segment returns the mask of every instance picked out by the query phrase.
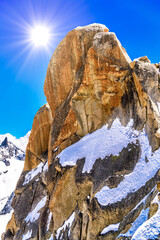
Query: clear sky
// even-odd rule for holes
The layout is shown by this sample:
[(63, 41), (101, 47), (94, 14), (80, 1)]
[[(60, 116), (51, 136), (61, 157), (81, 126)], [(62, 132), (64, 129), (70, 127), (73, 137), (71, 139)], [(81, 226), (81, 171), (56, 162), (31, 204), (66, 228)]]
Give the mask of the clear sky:
[[(33, 119), (37, 111), (46, 101), (43, 91), (43, 87), (48, 64), (54, 50), (58, 44), (69, 31), (78, 26), (85, 25), (96, 22), (104, 24), (109, 28), (111, 32), (115, 32), (124, 47), (132, 60), (137, 57), (147, 55), (151, 62), (160, 62), (160, 0), (104, 0), (106, 1), (98, 0), (29, 0), (0, 0), (0, 104), (1, 108), (0, 113), (0, 135), (8, 132), (18, 137), (25, 135), (32, 127)], [(39, 47), (34, 45), (30, 38), (31, 30), (38, 25), (42, 25), (47, 26), (50, 30), (50, 41), (48, 47)]]

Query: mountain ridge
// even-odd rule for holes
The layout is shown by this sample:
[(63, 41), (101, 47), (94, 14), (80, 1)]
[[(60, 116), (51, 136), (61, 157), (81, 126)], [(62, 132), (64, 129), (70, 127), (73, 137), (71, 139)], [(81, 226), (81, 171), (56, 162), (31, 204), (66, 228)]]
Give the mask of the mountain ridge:
[(15, 187), (22, 170), (23, 170), (25, 155), (24, 149), (25, 149), (27, 144), (30, 132), (23, 137), (19, 139), (17, 139), (13, 136), (10, 134), (6, 134), (0, 135), (0, 184), (1, 188), (0, 201), (0, 221), (2, 225), (0, 227), (0, 235), (3, 233), (5, 226), (9, 220), (11, 216), (12, 212), (11, 204), (14, 194)]

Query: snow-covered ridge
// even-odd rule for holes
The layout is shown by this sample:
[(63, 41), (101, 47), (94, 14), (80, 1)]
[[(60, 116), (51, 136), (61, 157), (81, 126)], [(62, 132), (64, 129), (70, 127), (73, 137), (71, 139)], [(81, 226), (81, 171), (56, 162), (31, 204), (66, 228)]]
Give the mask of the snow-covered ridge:
[(10, 205), (11, 201), (12, 196), (13, 198), (13, 193), (20, 175), (23, 169), (24, 165), (25, 149), (27, 145), (30, 133), (29, 131), (25, 136), (18, 139), (16, 139), (13, 135), (9, 134), (0, 135), (0, 189), (1, 187), (0, 196), (0, 224), (1, 222), (0, 229), (0, 236), (5, 230), (6, 225), (9, 220), (10, 219), (12, 214), (12, 210)]
[(85, 158), (85, 163), (83, 169), (83, 173), (86, 172), (90, 172), (95, 162), (98, 158), (104, 159), (106, 156), (115, 155), (119, 155), (119, 154), (122, 150), (122, 149), (127, 147), (129, 143), (136, 143), (137, 140), (140, 133), (132, 128), (133, 124), (133, 120), (131, 119), (127, 126), (123, 126), (118, 118), (116, 118), (113, 123), (110, 129), (108, 129), (108, 124), (107, 124), (100, 129), (99, 129), (92, 133), (87, 135), (80, 140), (74, 144), (65, 149), (57, 156), (60, 160), (60, 164), (63, 166), (72, 165), (76, 165), (76, 163), (78, 159)]
[(80, 159), (85, 158), (85, 163), (83, 168), (83, 172), (90, 172), (97, 158), (103, 159), (107, 156), (114, 155), (119, 155), (123, 148), (127, 147), (129, 143), (134, 143), (139, 142), (141, 147), (141, 156), (139, 161), (136, 165), (132, 173), (126, 175), (123, 181), (115, 188), (109, 188), (108, 186), (104, 186), (95, 196), (101, 205), (106, 205), (114, 203), (120, 201), (124, 198), (130, 193), (136, 191), (146, 184), (146, 182), (152, 178), (156, 173), (160, 167), (160, 149), (154, 152), (153, 153), (149, 142), (148, 137), (144, 129), (140, 131), (133, 129), (133, 119), (126, 125), (128, 126), (123, 126), (118, 118), (114, 120), (114, 121), (110, 129), (108, 129), (108, 123), (100, 129), (92, 133), (85, 136), (79, 141), (65, 149), (58, 155), (59, 161), (62, 166), (71, 165), (76, 165), (77, 160)]
[(143, 204), (143, 208), (139, 215), (135, 220), (135, 221), (131, 223), (131, 226), (127, 232), (123, 234), (118, 235), (116, 239), (118, 239), (120, 237), (130, 237), (134, 235), (134, 234), (142, 224), (146, 221), (147, 221), (149, 212), (149, 207), (147, 208), (145, 208), (145, 204), (147, 199), (150, 194), (154, 192), (155, 188), (155, 187), (150, 191), (151, 192), (147, 194), (137, 205), (134, 209), (131, 210), (133, 211), (138, 208), (141, 204)]
[(137, 239), (141, 240), (150, 239), (157, 239), (160, 233), (160, 202), (158, 198), (158, 196), (157, 195), (153, 201), (153, 203), (157, 203), (158, 205), (158, 209), (155, 215), (154, 215), (149, 219), (142, 224), (137, 230), (134, 234), (132, 238), (132, 240), (137, 240)]
[(41, 162), (38, 166), (33, 169), (26, 174), (24, 183), (22, 184), (24, 185), (28, 183), (32, 180), (39, 174), (43, 171), (46, 171), (48, 168), (48, 162), (45, 163)]
[(138, 132), (138, 134), (136, 138), (139, 142), (141, 147), (141, 156), (139, 161), (136, 165), (132, 173), (125, 175), (125, 177), (123, 181), (115, 188), (110, 189), (110, 188), (106, 186), (104, 187), (98, 192), (95, 195), (98, 201), (101, 205), (106, 205), (114, 203), (120, 201), (127, 196), (130, 192), (135, 192), (139, 189), (146, 184), (147, 181), (154, 177), (156, 173), (160, 167), (160, 148), (154, 152), (153, 153), (149, 142), (148, 137), (144, 129), (142, 132)]
[(78, 30), (93, 31), (98, 30), (102, 30), (102, 31), (108, 28), (103, 24), (95, 23), (93, 23), (85, 26), (79, 26), (74, 29)]
[(14, 136), (10, 134), (9, 133), (0, 135), (0, 144), (3, 142), (6, 137), (7, 137), (8, 141), (12, 142), (14, 145), (25, 152), (27, 144), (29, 139), (30, 134), (30, 130), (25, 136), (18, 139)]

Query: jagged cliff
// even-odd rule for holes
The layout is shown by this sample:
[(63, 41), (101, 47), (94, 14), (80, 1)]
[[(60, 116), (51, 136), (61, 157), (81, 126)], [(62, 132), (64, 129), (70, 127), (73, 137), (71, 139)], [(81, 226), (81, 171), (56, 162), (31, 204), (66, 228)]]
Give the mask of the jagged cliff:
[(160, 78), (159, 65), (150, 63), (147, 57), (140, 58), (132, 62), (114, 33), (110, 32), (104, 25), (93, 24), (85, 27), (79, 27), (68, 33), (55, 50), (49, 64), (44, 86), (44, 90), (48, 103), (39, 109), (34, 119), (26, 154), (24, 169), (18, 182), (12, 204), (14, 211), (2, 239), (12, 239), (16, 240), (27, 239), (71, 239), (75, 240), (134, 239), (157, 239), (160, 233), (159, 193), (160, 189), (159, 179), (160, 157), (160, 94), (159, 90)]

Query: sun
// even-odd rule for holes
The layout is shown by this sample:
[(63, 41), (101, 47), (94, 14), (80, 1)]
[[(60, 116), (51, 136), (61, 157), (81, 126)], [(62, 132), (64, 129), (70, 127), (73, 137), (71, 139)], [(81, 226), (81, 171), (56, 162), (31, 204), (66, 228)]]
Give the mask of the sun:
[(37, 25), (33, 27), (32, 27), (30, 31), (30, 40), (32, 44), (36, 47), (47, 47), (49, 45), (50, 37), (51, 35), (50, 30), (47, 26), (41, 25)]

